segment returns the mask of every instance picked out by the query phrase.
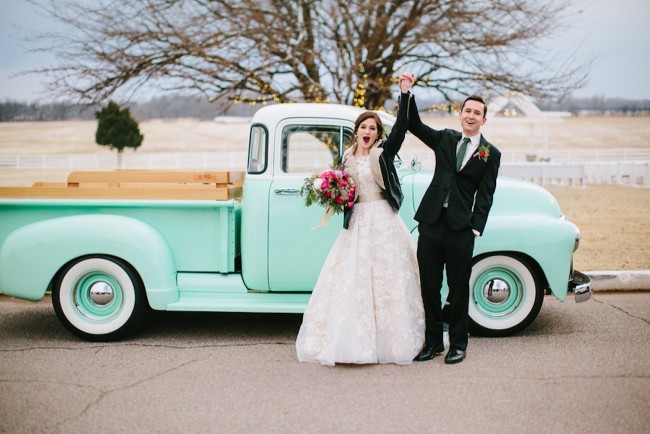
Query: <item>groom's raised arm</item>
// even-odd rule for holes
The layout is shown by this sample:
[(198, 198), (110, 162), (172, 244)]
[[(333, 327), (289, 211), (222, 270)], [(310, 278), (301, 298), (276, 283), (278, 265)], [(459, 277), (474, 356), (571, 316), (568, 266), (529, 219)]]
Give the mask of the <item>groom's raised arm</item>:
[(410, 96), (408, 111), (408, 130), (428, 146), (432, 147), (437, 143), (441, 136), (441, 132), (433, 129), (424, 124), (420, 118), (414, 96), (410, 91), (415, 79), (414, 75), (410, 73), (403, 73), (400, 77), (400, 88), (402, 92), (408, 92)]

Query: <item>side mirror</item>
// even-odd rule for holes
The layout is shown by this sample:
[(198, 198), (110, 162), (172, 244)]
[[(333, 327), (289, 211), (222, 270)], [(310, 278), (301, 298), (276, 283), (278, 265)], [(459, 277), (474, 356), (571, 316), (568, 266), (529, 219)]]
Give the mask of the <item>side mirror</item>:
[(402, 160), (399, 154), (396, 154), (393, 162), (396, 169), (398, 169), (400, 168), (402, 164)]
[(415, 172), (420, 171), (421, 169), (421, 165), (420, 161), (419, 161), (416, 153), (414, 153), (411, 160), (411, 170)]

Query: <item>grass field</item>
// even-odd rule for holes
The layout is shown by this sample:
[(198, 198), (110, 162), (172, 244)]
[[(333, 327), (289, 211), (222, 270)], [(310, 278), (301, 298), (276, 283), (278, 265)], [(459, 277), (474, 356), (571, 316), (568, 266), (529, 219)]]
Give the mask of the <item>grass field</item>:
[[(233, 124), (222, 124), (210, 121), (201, 121), (193, 119), (174, 119), (170, 120), (151, 120), (140, 123), (140, 128), (145, 138), (137, 152), (228, 151), (246, 149), (248, 136), (248, 120)], [(546, 127), (548, 149), (602, 149), (615, 147), (650, 149), (650, 117), (570, 117), (557, 122), (550, 122)], [(64, 121), (60, 122), (10, 122), (0, 123), (0, 154), (89, 153), (110, 151), (96, 144), (94, 136), (97, 125), (96, 121)], [(539, 150), (543, 144), (545, 135), (543, 124), (529, 122), (524, 119), (508, 120), (501, 118), (489, 119), (483, 129), (485, 136), (503, 152), (522, 149)], [(434, 128), (458, 128), (458, 118), (454, 116), (435, 116), (424, 113), (423, 120)], [(422, 151), (421, 145), (415, 140), (408, 140), (407, 147)]]
[[(582, 270), (627, 270), (650, 269), (650, 190), (634, 187), (607, 185), (589, 185), (585, 188), (553, 187), (549, 189), (558, 200), (567, 217), (581, 228), (582, 244), (575, 257), (575, 268)], [(137, 152), (241, 151), (246, 149), (248, 137), (248, 123), (226, 124), (188, 119), (172, 120), (151, 120), (139, 124), (146, 140)], [(548, 149), (603, 149), (611, 147), (650, 149), (650, 117), (580, 117), (565, 119), (561, 122), (547, 125)], [(94, 143), (95, 121), (0, 123), (0, 154), (107, 153), (111, 151)], [(513, 122), (489, 119), (483, 132), (503, 153), (524, 148), (533, 151), (541, 146), (543, 135), (539, 126), (520, 120)], [(36, 181), (66, 181), (68, 170), (24, 170), (0, 169), (0, 185), (30, 185)], [(458, 117), (425, 115), (425, 121), (435, 128), (458, 128)], [(413, 151), (421, 155), (431, 152), (411, 137), (404, 146), (403, 155), (409, 158)]]

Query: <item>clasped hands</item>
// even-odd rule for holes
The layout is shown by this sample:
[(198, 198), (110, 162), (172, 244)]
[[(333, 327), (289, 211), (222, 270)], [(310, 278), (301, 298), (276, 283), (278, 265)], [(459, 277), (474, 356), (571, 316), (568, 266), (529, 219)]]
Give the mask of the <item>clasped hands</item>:
[(410, 90), (413, 85), (415, 81), (415, 75), (411, 73), (407, 72), (405, 72), (400, 75), (399, 82), (399, 86), (400, 90), (402, 93), (406, 93)]

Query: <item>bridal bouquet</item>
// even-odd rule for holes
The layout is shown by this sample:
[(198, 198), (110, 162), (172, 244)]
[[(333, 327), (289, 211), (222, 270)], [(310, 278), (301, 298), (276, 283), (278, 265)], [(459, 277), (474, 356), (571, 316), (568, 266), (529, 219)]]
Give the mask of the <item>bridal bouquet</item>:
[(354, 205), (356, 184), (350, 174), (341, 167), (334, 165), (331, 169), (311, 176), (306, 178), (300, 193), (305, 199), (305, 205), (310, 206), (315, 203), (320, 205), (326, 207), (326, 214), (334, 214), (342, 212), (346, 208), (350, 208)]

